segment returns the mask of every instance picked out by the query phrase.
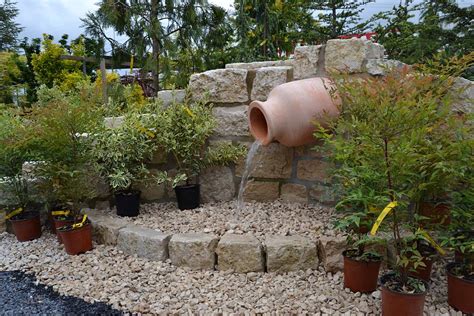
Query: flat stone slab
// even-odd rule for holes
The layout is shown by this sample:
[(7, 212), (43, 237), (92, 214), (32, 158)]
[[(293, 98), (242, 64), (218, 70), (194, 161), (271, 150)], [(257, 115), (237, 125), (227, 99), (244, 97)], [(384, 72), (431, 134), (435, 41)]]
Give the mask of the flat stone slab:
[(219, 239), (216, 235), (201, 233), (188, 233), (184, 234), (176, 234), (172, 236), (169, 242), (169, 256), (173, 264), (177, 266), (184, 266), (193, 269), (213, 270), (216, 263), (216, 259), (215, 250)]
[(264, 263), (263, 248), (258, 239), (253, 236), (233, 234), (226, 234), (220, 238), (216, 251), (218, 258), (218, 270), (224, 271), (227, 270), (233, 270), (240, 273), (255, 272), (263, 272), (265, 264)]
[(167, 234), (151, 229), (135, 225), (129, 225), (119, 230), (117, 240), (117, 248), (130, 255), (134, 255), (156, 261), (164, 261), (169, 257), (168, 250), (168, 245), (171, 235)]
[(92, 226), (93, 240), (100, 244), (110, 245), (115, 246), (117, 243), (117, 239), (119, 232), (119, 230), (127, 226), (128, 222), (124, 219), (107, 216), (99, 211), (91, 209), (85, 209), (81, 210), (81, 214), (87, 214)]
[(301, 236), (267, 236), (265, 241), (266, 249), (266, 254), (267, 272), (285, 272), (302, 270), (313, 269), (318, 266), (318, 260), (317, 247), (316, 243), (309, 239)]
[(343, 259), (342, 252), (346, 249), (347, 245), (346, 238), (342, 236), (322, 236), (319, 238), (318, 249), (318, 254), (322, 264), (327, 272), (332, 272), (343, 271)]

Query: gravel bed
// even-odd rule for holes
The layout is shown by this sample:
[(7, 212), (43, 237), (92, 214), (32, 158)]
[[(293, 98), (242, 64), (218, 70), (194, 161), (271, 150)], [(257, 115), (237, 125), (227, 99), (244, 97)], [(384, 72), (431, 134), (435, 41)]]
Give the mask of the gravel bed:
[[(272, 273), (258, 273), (238, 274), (214, 271), (193, 271), (172, 266), (169, 262), (154, 262), (143, 259), (125, 255), (113, 247), (96, 245), (93, 251), (77, 256), (68, 256), (52, 234), (46, 233), (39, 240), (23, 243), (18, 243), (13, 235), (2, 233), (0, 237), (0, 270), (19, 270), (35, 274), (38, 281), (49, 286), (61, 294), (79, 297), (88, 302), (104, 302), (124, 311), (147, 314), (168, 313), (178, 313), (182, 314), (199, 313), (203, 314), (240, 312), (261, 313), (277, 312), (282, 314), (349, 315), (380, 315), (380, 290), (370, 294), (351, 293), (348, 289), (343, 289), (343, 278), (341, 273), (332, 274), (326, 273), (321, 269), (296, 272), (279, 275)], [(435, 263), (433, 279), (425, 308), (427, 315), (461, 315), (450, 308), (446, 301), (447, 293), (445, 276), (443, 270), (444, 263)]]
[(34, 277), (19, 271), (0, 271), (0, 307), (1, 305), (0, 315), (98, 315), (122, 315), (123, 313), (113, 309), (109, 306), (103, 303), (88, 303), (81, 299), (69, 296), (62, 296), (48, 287), (40, 284), (36, 281)]
[[(307, 236), (314, 239), (321, 235), (334, 235), (333, 222), (336, 216), (333, 209), (324, 206), (282, 203), (278, 201), (270, 203), (248, 203), (240, 210), (236, 210), (236, 201), (203, 204), (200, 208), (192, 210), (179, 210), (175, 203), (154, 203), (141, 205), (139, 217), (125, 219), (131, 223), (165, 232), (174, 233), (198, 232), (213, 233), (220, 236), (227, 232), (239, 234), (251, 234), (263, 241), (265, 235), (298, 235)], [(107, 215), (116, 217), (116, 209), (103, 210)]]

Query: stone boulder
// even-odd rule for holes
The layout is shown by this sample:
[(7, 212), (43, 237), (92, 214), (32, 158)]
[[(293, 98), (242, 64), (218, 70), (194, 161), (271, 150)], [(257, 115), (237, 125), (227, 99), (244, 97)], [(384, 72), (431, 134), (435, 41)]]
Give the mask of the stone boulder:
[(82, 209), (81, 212), (83, 214), (87, 214), (92, 226), (92, 232), (94, 241), (100, 244), (110, 245), (114, 246), (117, 244), (117, 240), (120, 229), (124, 228), (128, 223), (126, 219), (119, 218), (107, 216), (101, 212), (97, 210), (91, 209)]
[(300, 236), (267, 236), (265, 242), (266, 255), (267, 271), (280, 273), (285, 272), (311, 269), (315, 269), (318, 265), (317, 244), (310, 239)]
[(247, 105), (240, 105), (242, 106), (226, 107), (217, 107), (213, 109), (213, 114), (217, 121), (217, 126), (215, 130), (215, 136), (249, 136), (249, 130), (247, 116)]
[(308, 192), (307, 187), (301, 184), (291, 183), (286, 183), (282, 185), (281, 190), (281, 196), (280, 194), (281, 199), (285, 202), (300, 203), (307, 203), (308, 201)]
[(254, 272), (263, 272), (265, 267), (263, 255), (263, 247), (257, 238), (247, 235), (225, 234), (218, 243), (216, 251), (218, 258), (218, 269), (222, 271), (231, 270), (241, 273)]
[(245, 201), (267, 202), (271, 202), (279, 198), (279, 182), (272, 182), (254, 181), (252, 180), (247, 183), (244, 190), (243, 197)]
[(200, 179), (201, 201), (205, 203), (223, 201), (228, 201), (232, 200), (235, 196), (235, 186), (233, 174), (230, 168), (225, 166), (220, 166), (218, 167), (212, 167), (207, 169), (200, 174)]
[(384, 47), (381, 45), (373, 42), (369, 40), (352, 38), (353, 39), (336, 39), (328, 40), (325, 49), (325, 65), (326, 71), (339, 71), (351, 73), (360, 73), (365, 71), (365, 63), (370, 59), (382, 59), (384, 56)]
[(177, 234), (173, 235), (169, 242), (169, 256), (172, 263), (176, 266), (182, 266), (192, 268), (190, 269), (214, 270), (216, 259), (215, 250), (219, 239), (216, 235), (201, 233), (189, 233), (185, 234)]
[(342, 236), (321, 236), (319, 240), (318, 247), (318, 254), (320, 262), (322, 263), (326, 271), (333, 273), (339, 271), (343, 271), (343, 259), (342, 252), (346, 249), (347, 245), (346, 238)]
[(158, 92), (157, 96), (160, 101), (164, 104), (162, 104), (165, 108), (174, 103), (181, 103), (184, 101), (186, 93), (185, 90), (162, 90)]
[(257, 69), (255, 73), (255, 77), (253, 81), (253, 86), (251, 92), (251, 100), (265, 101), (272, 89), (279, 85), (293, 80), (293, 67), (281, 66), (278, 67), (268, 67)]
[(119, 116), (117, 117), (105, 117), (104, 119), (104, 123), (107, 128), (112, 128), (112, 129), (120, 127), (124, 122), (125, 118), (124, 116)]
[(310, 45), (306, 46), (300, 46), (295, 48), (294, 57), (291, 63), (294, 69), (293, 74), (295, 79), (297, 80), (315, 77), (318, 72), (318, 63), (322, 46), (323, 45)]
[(283, 66), (286, 64), (285, 61), (281, 60), (278, 60), (274, 61), (265, 61), (246, 63), (234, 63), (226, 64), (225, 67), (227, 69), (231, 68), (240, 69), (252, 70), (261, 68), (266, 67)]
[(386, 74), (386, 72), (392, 69), (398, 69), (403, 67), (407, 65), (406, 64), (402, 62), (396, 60), (378, 59), (368, 59), (365, 64), (365, 70), (368, 74), (376, 76), (382, 76)]
[(117, 241), (117, 248), (130, 255), (135, 255), (155, 261), (165, 261), (168, 257), (168, 245), (171, 235), (160, 232), (147, 228), (134, 225), (129, 225), (119, 230)]
[(455, 79), (454, 84), (452, 88), (456, 91), (459, 91), (458, 95), (459, 99), (453, 106), (454, 110), (460, 113), (469, 114), (474, 113), (474, 82), (464, 78), (460, 77)]
[(191, 75), (189, 83), (189, 90), (193, 99), (197, 100), (202, 99), (207, 95), (209, 97), (208, 101), (215, 103), (243, 103), (248, 101), (249, 97), (247, 89), (247, 70), (243, 69), (232, 69), (217, 69)]

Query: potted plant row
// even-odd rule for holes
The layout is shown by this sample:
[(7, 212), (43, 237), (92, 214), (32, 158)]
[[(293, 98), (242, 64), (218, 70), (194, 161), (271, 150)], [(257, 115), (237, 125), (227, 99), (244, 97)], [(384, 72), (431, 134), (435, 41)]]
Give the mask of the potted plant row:
[[(454, 59), (447, 63), (436, 61), (428, 65), (387, 71), (387, 75), (382, 77), (352, 78), (345, 74), (332, 74), (337, 89), (330, 93), (341, 101), (340, 117), (325, 127), (317, 126), (315, 136), (324, 140), (324, 151), (330, 153), (335, 166), (333, 173), (337, 190), (346, 213), (339, 224), (355, 242), (349, 242), (350, 247), (345, 253), (345, 262), (352, 264), (353, 259), (366, 260), (373, 255), (362, 246), (370, 242), (370, 237), (360, 233), (369, 212), (374, 212), (377, 217), (372, 219), (370, 236), (378, 236), (382, 230), (395, 260), (388, 262), (391, 271), (380, 277), (382, 289), (382, 315), (422, 315), (431, 267), (434, 258), (433, 247), (441, 248), (427, 230), (450, 224), (452, 215), (440, 214), (433, 220), (418, 210), (418, 206), (429, 197), (437, 196), (436, 200), (448, 202), (456, 184), (462, 181), (472, 184), (472, 142), (467, 135), (473, 135), (452, 110), (452, 105), (459, 93), (453, 87), (454, 77), (466, 64), (466, 59)], [(469, 264), (449, 266), (448, 270), (469, 279)], [(359, 289), (349, 281), (345, 282), (350, 288)], [(467, 295), (474, 295), (471, 288)], [(469, 210), (472, 215), (472, 203)]]

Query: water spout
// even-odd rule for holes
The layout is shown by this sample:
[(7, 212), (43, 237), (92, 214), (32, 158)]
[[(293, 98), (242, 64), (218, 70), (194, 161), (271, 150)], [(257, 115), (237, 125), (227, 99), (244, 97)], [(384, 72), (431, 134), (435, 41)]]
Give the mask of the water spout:
[(243, 172), (240, 184), (237, 201), (237, 210), (241, 210), (243, 206), (243, 194), (248, 181), (248, 179), (251, 173), (254, 169), (257, 164), (258, 163), (254, 162), (254, 157), (258, 150), (262, 144), (259, 140), (256, 140), (251, 146), (249, 151), (247, 155), (244, 172)]

